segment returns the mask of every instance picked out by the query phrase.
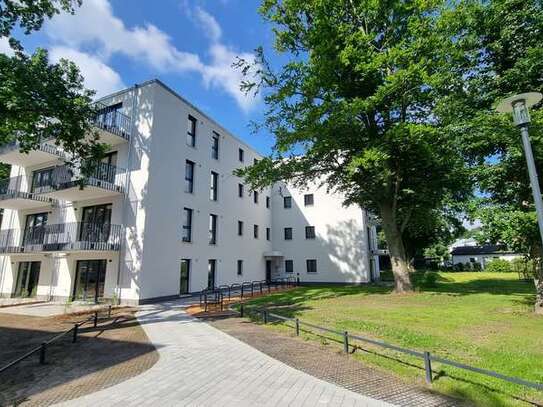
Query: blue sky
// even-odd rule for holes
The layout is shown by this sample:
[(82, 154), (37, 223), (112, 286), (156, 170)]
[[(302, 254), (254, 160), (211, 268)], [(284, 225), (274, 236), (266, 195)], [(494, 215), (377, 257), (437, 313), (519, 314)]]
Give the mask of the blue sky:
[[(31, 51), (37, 47), (49, 48), (52, 60), (67, 58), (77, 63), (86, 79), (87, 86), (97, 90), (99, 96), (153, 78), (159, 78), (235, 134), (264, 154), (268, 152), (273, 142), (272, 136), (265, 134), (254, 135), (250, 133), (249, 122), (261, 120), (264, 108), (261, 98), (246, 97), (239, 90), (240, 73), (230, 66), (236, 56), (251, 58), (254, 49), (261, 44), (268, 52), (272, 52), (272, 40), (271, 27), (263, 21), (257, 12), (260, 0), (83, 0), (83, 6), (73, 15), (60, 15), (47, 22), (41, 30), (28, 36), (19, 36), (27, 50)], [(6, 51), (6, 44), (0, 42), (0, 52)]]

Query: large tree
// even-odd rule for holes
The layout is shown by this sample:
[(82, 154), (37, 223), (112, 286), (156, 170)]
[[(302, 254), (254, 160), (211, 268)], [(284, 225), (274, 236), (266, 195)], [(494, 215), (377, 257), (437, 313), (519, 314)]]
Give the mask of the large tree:
[[(495, 0), (490, 2), (465, 2), (455, 12), (453, 20), (463, 30), (458, 30), (457, 47), (469, 58), (470, 64), (464, 70), (464, 86), (460, 91), (450, 95), (448, 110), (440, 113), (452, 134), (462, 135), (464, 152), (473, 169), (482, 197), (473, 213), (483, 221), (482, 238), (492, 242), (504, 243), (534, 259), (540, 260), (542, 252), (525, 158), (518, 129), (514, 127), (511, 116), (497, 114), (492, 107), (505, 96), (530, 91), (543, 92), (543, 6), (539, 0)], [(539, 175), (543, 176), (543, 113), (536, 108), (532, 113), (532, 123), (530, 133), (534, 154)], [(538, 308), (543, 309), (543, 277), (536, 278)]]
[(43, 141), (52, 138), (73, 156), (84, 160), (83, 170), (90, 171), (94, 161), (88, 158), (98, 158), (103, 152), (103, 146), (97, 142), (97, 136), (89, 137), (92, 132), (92, 119), (96, 113), (92, 103), (94, 92), (84, 88), (83, 79), (76, 65), (64, 59), (54, 65), (49, 62), (47, 51), (38, 48), (33, 55), (26, 55), (19, 40), (12, 35), (17, 28), (26, 35), (41, 27), (45, 19), (61, 12), (74, 12), (76, 7), (81, 4), (81, 0), (0, 0), (0, 38), (8, 38), (15, 54), (11, 56), (0, 54), (0, 145), (15, 140), (24, 152), (34, 149)]
[(380, 216), (392, 263), (396, 292), (413, 290), (409, 275), (409, 255), (405, 237), (425, 230), (437, 217), (432, 215), (442, 210), (447, 202), (462, 200), (470, 193), (470, 178), (463, 161), (457, 139), (442, 131), (442, 125), (436, 113), (441, 95), (452, 88), (461, 87), (461, 71), (454, 66), (462, 56), (452, 55), (456, 33), (445, 30), (441, 20), (449, 2), (433, 1), (307, 0), (264, 0), (260, 9), (262, 16), (274, 26), (276, 52), (287, 54), (289, 62), (274, 70), (260, 48), (256, 61), (238, 61), (248, 78), (243, 85), (246, 91), (263, 91), (267, 109), (263, 124), (276, 138), (273, 154), (239, 173), (257, 189), (281, 179), (300, 187), (316, 181), (344, 194), (346, 204), (357, 204)]

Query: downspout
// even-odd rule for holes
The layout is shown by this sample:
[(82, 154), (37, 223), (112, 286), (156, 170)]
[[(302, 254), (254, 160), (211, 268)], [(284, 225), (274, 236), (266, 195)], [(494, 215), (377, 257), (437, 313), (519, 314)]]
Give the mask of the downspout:
[(132, 105), (130, 131), (130, 138), (128, 148), (128, 157), (126, 169), (125, 191), (124, 200), (122, 208), (122, 215), (121, 234), (123, 235), (120, 243), (120, 247), (117, 271), (116, 287), (115, 291), (117, 294), (117, 303), (121, 304), (121, 289), (120, 284), (122, 267), (121, 262), (124, 262), (126, 254), (126, 242), (127, 238), (126, 233), (126, 218), (127, 206), (130, 205), (130, 198), (129, 196), (130, 190), (131, 162), (132, 148), (134, 141), (134, 133), (136, 114), (138, 84), (135, 84), (133, 90)]

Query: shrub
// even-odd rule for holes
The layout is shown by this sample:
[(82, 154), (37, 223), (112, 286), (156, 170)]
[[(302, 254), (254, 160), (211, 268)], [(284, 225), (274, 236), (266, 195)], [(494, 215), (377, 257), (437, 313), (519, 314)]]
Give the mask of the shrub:
[(438, 274), (435, 272), (430, 271), (426, 271), (423, 275), (419, 282), (419, 286), (426, 288), (432, 288), (436, 287), (437, 283)]
[(495, 259), (490, 262), (486, 264), (485, 271), (490, 272), (504, 273), (509, 272), (513, 272), (514, 270), (510, 262), (506, 260), (502, 259)]
[(472, 267), (474, 271), (481, 271), (482, 269), (481, 263), (477, 262), (473, 263), (472, 262)]

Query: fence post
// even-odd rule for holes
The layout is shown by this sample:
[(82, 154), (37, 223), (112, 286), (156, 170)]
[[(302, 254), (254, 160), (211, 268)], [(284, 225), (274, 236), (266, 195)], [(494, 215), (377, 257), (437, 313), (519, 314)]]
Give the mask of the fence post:
[(263, 320), (264, 324), (267, 324), (268, 320), (268, 315), (266, 310), (262, 311)]
[(243, 318), (244, 316), (244, 304), (242, 304), (244, 303), (240, 304), (240, 317)]
[(74, 324), (73, 331), (72, 343), (76, 343), (77, 340), (78, 330), (79, 325), (78, 324)]
[(44, 363), (45, 365), (46, 353), (46, 346), (47, 346), (46, 342), (43, 342), (41, 345), (40, 350), (39, 363), (43, 365)]
[(93, 322), (93, 326), (96, 328), (97, 327), (98, 319), (98, 314), (97, 310), (94, 314)]
[(344, 352), (347, 353), (349, 352), (349, 339), (348, 332), (344, 330), (343, 337)]
[(108, 307), (108, 318), (112, 317), (111, 316), (112, 307), (110, 304)]
[(299, 336), (300, 334), (300, 325), (299, 320), (297, 317), (295, 320), (296, 336)]
[(432, 377), (432, 373), (431, 360), (430, 352), (425, 351), (424, 354), (425, 375), (426, 382), (427, 384), (431, 384), (433, 379)]

